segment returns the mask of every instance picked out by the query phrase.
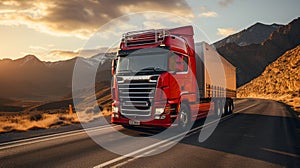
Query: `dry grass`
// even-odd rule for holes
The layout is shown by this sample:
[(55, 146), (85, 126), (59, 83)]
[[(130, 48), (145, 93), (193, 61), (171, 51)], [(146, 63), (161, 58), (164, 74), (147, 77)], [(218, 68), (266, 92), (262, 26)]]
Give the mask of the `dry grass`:
[(105, 116), (107, 116), (111, 114), (111, 112), (104, 109), (102, 112), (98, 113), (88, 113), (84, 112), (78, 113), (74, 113), (73, 115), (69, 115), (67, 112), (63, 113), (59, 113), (51, 111), (46, 113), (40, 112), (31, 112), (27, 113), (13, 112), (0, 112), (0, 133), (2, 132), (21, 131), (26, 131), (34, 129), (44, 129), (65, 126), (63, 125), (68, 125), (78, 123), (88, 122), (100, 117)]
[[(68, 99), (52, 102), (47, 103), (35, 102), (28, 102), (25, 109), (21, 111), (10, 111), (2, 112), (0, 108), (0, 132), (21, 131), (25, 131), (35, 129), (44, 129), (56, 127), (59, 127), (76, 123), (83, 123), (92, 121), (100, 117), (107, 116), (111, 116), (111, 101), (110, 88), (106, 88), (99, 91), (96, 95), (97, 99), (97, 103), (93, 104), (94, 95), (90, 97), (86, 96), (82, 103), (76, 105), (76, 110), (77, 112), (72, 115), (69, 115), (69, 104), (72, 104), (72, 99)], [(23, 102), (19, 102), (6, 99), (0, 99), (0, 107), (8, 106), (9, 105), (19, 107), (17, 106), (23, 107), (25, 103)]]
[(44, 128), (44, 129), (49, 128), (72, 124), (77, 123), (79, 122), (78, 118), (75, 113), (71, 116), (67, 114), (57, 114), (39, 113), (35, 112), (32, 114), (17, 113), (13, 113), (9, 112), (11, 113), (1, 113), (0, 120), (0, 132), (21, 131), (25, 131), (33, 129)]

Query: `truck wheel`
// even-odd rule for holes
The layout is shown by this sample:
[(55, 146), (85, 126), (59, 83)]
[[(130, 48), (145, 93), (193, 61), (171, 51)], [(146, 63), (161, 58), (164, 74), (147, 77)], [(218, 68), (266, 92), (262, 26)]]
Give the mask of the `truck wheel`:
[(178, 125), (179, 131), (187, 131), (189, 129), (191, 122), (191, 116), (188, 108), (185, 104), (181, 104), (180, 109), (180, 110), (178, 118)]
[(220, 103), (222, 113), (222, 117), (226, 115), (227, 114), (227, 110), (226, 105), (227, 107), (227, 101), (225, 100), (224, 102), (224, 100), (220, 102), (221, 104)]
[(232, 104), (230, 100), (226, 100), (225, 109), (225, 114), (227, 115), (232, 113)]
[(229, 114), (233, 113), (233, 102), (231, 101), (229, 101), (229, 105), (230, 109)]
[(222, 109), (220, 105), (220, 101), (215, 101), (214, 104), (214, 108), (216, 117), (221, 117), (222, 113)]
[(228, 114), (229, 114), (229, 113), (230, 109), (229, 111), (230, 106), (228, 101), (226, 101), (224, 107), (224, 116)]

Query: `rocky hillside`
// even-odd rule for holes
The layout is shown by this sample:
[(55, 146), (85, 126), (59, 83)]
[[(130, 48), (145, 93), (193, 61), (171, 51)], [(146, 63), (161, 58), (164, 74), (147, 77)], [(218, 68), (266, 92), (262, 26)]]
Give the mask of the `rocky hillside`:
[(234, 43), (240, 46), (245, 46), (251, 44), (259, 44), (264, 41), (268, 39), (271, 34), (272, 33), (282, 26), (283, 25), (275, 24), (269, 25), (263, 24), (258, 22), (258, 23), (255, 24), (246, 29), (243, 30), (235, 34), (229, 36), (215, 43), (214, 44), (215, 47), (218, 48), (228, 43)]
[(228, 60), (235, 66), (237, 67), (237, 86), (239, 87), (257, 77), (262, 73), (266, 66), (273, 62), (278, 58), (284, 53), (300, 44), (300, 18), (297, 18), (287, 25), (281, 27), (271, 34), (268, 39), (263, 42), (259, 44), (252, 44), (244, 46), (240, 46), (235, 43), (228, 43), (221, 47), (217, 48), (218, 52), (222, 55)]
[(294, 106), (295, 109), (300, 110), (300, 45), (299, 45), (293, 49), (288, 51), (279, 58), (274, 62), (268, 66), (260, 76), (248, 83), (239, 88), (238, 87), (238, 92), (237, 97), (254, 97), (265, 98), (283, 101), (290, 105)]

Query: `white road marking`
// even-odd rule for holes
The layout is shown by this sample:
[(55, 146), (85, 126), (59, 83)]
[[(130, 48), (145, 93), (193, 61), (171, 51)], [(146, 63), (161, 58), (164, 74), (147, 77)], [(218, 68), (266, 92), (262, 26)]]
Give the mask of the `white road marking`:
[(262, 148), (263, 150), (275, 153), (282, 155), (289, 156), (289, 157), (293, 157), (300, 158), (300, 156), (299, 155), (287, 152), (277, 150), (266, 148)]
[(146, 147), (127, 154), (111, 160), (103, 163), (94, 167), (95, 168), (99, 168), (104, 167), (113, 163), (117, 162), (126, 158), (131, 157), (146, 150), (150, 149), (157, 146), (158, 145), (159, 145), (172, 140), (184, 135), (187, 132), (183, 132), (183, 133), (177, 135), (161, 141)]
[(234, 113), (238, 113), (245, 110), (255, 106), (259, 104), (256, 104), (258, 103), (254, 104), (250, 106), (248, 106), (240, 110), (234, 112)]
[(14, 141), (10, 142), (2, 143), (0, 145), (0, 150), (16, 147), (20, 146), (27, 145), (35, 143), (47, 141), (55, 139), (63, 138), (71, 136), (83, 134), (87, 132), (93, 132), (110, 128), (115, 127), (117, 127), (117, 125), (112, 126), (108, 125), (103, 126), (90, 128), (89, 128), (85, 130), (84, 129), (71, 131), (67, 132), (60, 133), (48, 135), (31, 138)]
[(241, 100), (236, 100), (235, 99), (234, 104), (239, 104), (249, 101), (247, 99), (243, 99)]
[(157, 150), (161, 148), (163, 148), (167, 146), (171, 145), (176, 142), (172, 141), (170, 142), (158, 147), (158, 148), (153, 149), (144, 153), (142, 153), (139, 155), (124, 161), (125, 162), (122, 162), (111, 167), (112, 168), (117, 168), (127, 164), (128, 163), (143, 157), (144, 156), (151, 153), (156, 151)]
[[(111, 160), (103, 163), (94, 167), (95, 168), (99, 168), (104, 167), (119, 161), (129, 157), (131, 157), (137, 154), (152, 148), (162, 144), (165, 143), (167, 143), (166, 146), (170, 144), (168, 143), (173, 143), (172, 139), (173, 140), (174, 140), (189, 133), (197, 130), (207, 126), (213, 123), (217, 122), (217, 120), (215, 120), (206, 124), (195, 128), (187, 132), (184, 132), (177, 135), (169, 138), (167, 139), (156, 143), (144, 148), (142, 148), (133, 152), (127, 154)], [(141, 156), (146, 154), (144, 153), (134, 157), (143, 157)], [(225, 117), (227, 118), (232, 115), (232, 114), (228, 116)], [(133, 157), (131, 160), (134, 159)], [(154, 148), (153, 152), (155, 150)]]
[[(100, 164), (96, 166), (93, 167), (96, 168), (100, 168), (111, 165), (112, 164), (127, 158), (130, 157), (135, 156), (133, 155), (140, 154), (133, 158), (131, 158), (122, 162), (118, 164), (113, 166), (114, 168), (119, 167), (137, 159), (143, 157), (143, 156), (156, 150), (158, 149), (150, 149), (163, 144), (165, 145), (159, 147), (161, 147), (168, 146), (175, 142), (173, 141), (181, 136), (188, 135), (188, 136), (190, 135), (189, 133), (193, 133), (202, 128), (205, 129), (205, 127), (206, 127), (218, 121), (219, 120), (215, 120), (213, 121), (206, 124), (195, 128), (189, 131), (188, 132), (188, 133), (185, 132), (182, 133), (178, 135), (174, 136), (162, 141), (156, 143), (144, 148), (142, 148), (133, 152), (127, 154), (116, 158)], [(249, 106), (235, 112), (220, 119), (222, 121), (227, 119), (231, 117), (236, 113), (238, 113), (245, 110), (257, 105), (258, 104), (254, 104), (250, 106)], [(142, 151), (148, 151), (145, 153), (139, 154), (139, 153), (144, 152)], [(146, 150), (151, 150), (149, 151)], [(165, 143), (167, 144), (164, 144)]]
[[(16, 147), (35, 143), (47, 141), (55, 139), (63, 138), (71, 136), (78, 135), (88, 132), (92, 132), (106, 129), (114, 127), (118, 127), (118, 125), (110, 126), (111, 125), (106, 125), (104, 126), (97, 127), (91, 128), (89, 128), (85, 130), (77, 130), (66, 132), (48, 135), (37, 137), (20, 140), (10, 142), (2, 143), (0, 145), (0, 150)], [(219, 120), (216, 120), (199, 127), (197, 127), (189, 131), (188, 133), (184, 132), (175, 136), (171, 137), (167, 139), (151, 145), (147, 147), (138, 150), (130, 153), (126, 155), (119, 157), (103, 163), (97, 166), (95, 166), (96, 168), (101, 167), (107, 166), (114, 163), (122, 160), (140, 153), (147, 150), (151, 150), (139, 155), (126, 161), (126, 163), (127, 163), (154, 151), (158, 149), (150, 149), (159, 145), (164, 144), (162, 147), (170, 145), (175, 142), (171, 141), (174, 140), (182, 136), (187, 135), (189, 136), (191, 132), (192, 133), (200, 129), (208, 126), (218, 121)], [(255, 106), (258, 104), (254, 104), (250, 106), (249, 106), (237, 111), (230, 115), (224, 117), (220, 120), (224, 120), (230, 117), (235, 113), (238, 113), (245, 110)]]

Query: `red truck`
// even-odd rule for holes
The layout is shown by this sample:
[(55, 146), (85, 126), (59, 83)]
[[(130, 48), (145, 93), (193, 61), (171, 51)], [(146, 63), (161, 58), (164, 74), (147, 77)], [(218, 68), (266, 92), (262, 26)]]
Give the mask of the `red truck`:
[[(207, 117), (209, 111), (213, 108), (215, 116), (219, 117), (233, 112), (233, 102), (232, 98), (236, 96), (236, 68), (216, 52), (214, 48), (204, 42), (194, 44), (194, 33), (192, 25), (170, 29), (163, 29), (134, 31), (123, 34), (117, 57), (112, 63), (112, 72), (113, 76), (112, 91), (112, 96), (113, 100), (111, 121), (112, 123), (121, 125), (127, 128), (138, 125), (142, 126), (163, 127), (177, 126), (181, 129), (186, 129), (190, 123), (198, 119)], [(218, 57), (220, 62), (224, 68), (223, 77), (226, 80), (225, 85), (219, 85), (211, 80), (212, 76), (207, 67), (217, 66), (212, 59)]]

